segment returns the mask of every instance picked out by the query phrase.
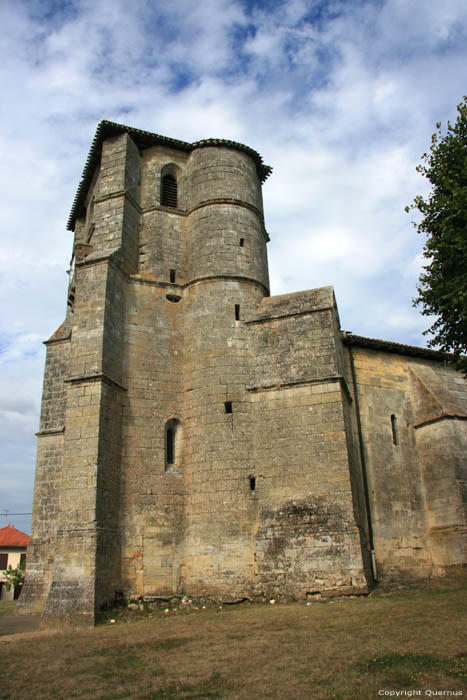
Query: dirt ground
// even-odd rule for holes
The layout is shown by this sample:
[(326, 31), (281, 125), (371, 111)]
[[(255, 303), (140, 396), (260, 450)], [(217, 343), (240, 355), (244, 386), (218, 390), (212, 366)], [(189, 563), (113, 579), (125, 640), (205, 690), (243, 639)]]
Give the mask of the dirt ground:
[(40, 620), (41, 615), (37, 614), (38, 615), (6, 615), (0, 617), (0, 638), (4, 638), (6, 636), (15, 635), (33, 632), (39, 630)]

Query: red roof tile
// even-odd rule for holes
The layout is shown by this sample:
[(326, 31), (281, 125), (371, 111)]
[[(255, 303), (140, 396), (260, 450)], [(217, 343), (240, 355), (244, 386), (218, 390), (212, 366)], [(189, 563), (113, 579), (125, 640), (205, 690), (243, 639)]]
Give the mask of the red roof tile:
[(28, 545), (30, 538), (29, 536), (10, 525), (6, 526), (7, 527), (0, 528), (0, 547), (25, 547)]

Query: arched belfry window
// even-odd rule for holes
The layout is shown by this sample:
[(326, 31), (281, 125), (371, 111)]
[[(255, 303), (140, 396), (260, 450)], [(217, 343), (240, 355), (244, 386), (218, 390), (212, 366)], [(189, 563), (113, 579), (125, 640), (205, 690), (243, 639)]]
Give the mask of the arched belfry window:
[(181, 441), (180, 439), (181, 435), (180, 424), (178, 420), (173, 418), (166, 422), (165, 431), (165, 470), (180, 466), (180, 445)]
[(161, 205), (176, 208), (178, 203), (178, 191), (177, 182), (174, 176), (169, 174), (162, 176), (161, 189)]
[(168, 163), (161, 169), (160, 176), (160, 204), (167, 207), (178, 208), (180, 207), (179, 194), (179, 183), (182, 172), (181, 168), (174, 163)]

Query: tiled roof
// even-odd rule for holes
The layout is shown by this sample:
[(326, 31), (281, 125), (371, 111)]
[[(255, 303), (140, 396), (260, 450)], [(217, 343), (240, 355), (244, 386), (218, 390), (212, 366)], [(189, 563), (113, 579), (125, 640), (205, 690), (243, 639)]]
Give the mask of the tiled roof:
[(97, 128), (74, 201), (67, 225), (67, 230), (74, 230), (75, 221), (81, 214), (85, 198), (93, 176), (95, 169), (99, 162), (101, 152), (102, 142), (109, 137), (124, 133), (128, 133), (139, 148), (145, 148), (156, 145), (164, 145), (187, 152), (207, 146), (219, 146), (237, 150), (247, 153), (255, 163), (259, 179), (263, 183), (272, 171), (272, 167), (264, 164), (262, 158), (259, 153), (247, 146), (233, 141), (221, 139), (208, 139), (191, 143), (134, 128), (105, 120), (99, 123)]
[(452, 361), (453, 356), (439, 351), (421, 347), (413, 346), (377, 339), (368, 338), (356, 335), (345, 331), (343, 339), (345, 344), (371, 348), (394, 353), (419, 357), (424, 357), (435, 360), (446, 361)]
[(6, 526), (7, 527), (0, 528), (0, 547), (19, 547), (23, 548), (27, 546), (29, 542), (30, 538), (29, 536), (10, 525)]

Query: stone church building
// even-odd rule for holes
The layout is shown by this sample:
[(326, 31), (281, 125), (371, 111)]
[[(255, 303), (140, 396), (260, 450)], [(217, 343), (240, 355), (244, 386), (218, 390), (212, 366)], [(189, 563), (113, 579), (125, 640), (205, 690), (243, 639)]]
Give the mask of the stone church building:
[(60, 618), (92, 624), (98, 611), (123, 594), (126, 598), (187, 594), (223, 600), (303, 599), (318, 593), (333, 595), (366, 593), (375, 580), (428, 578), (466, 565), (467, 385), (438, 352), (342, 333), (332, 287), (270, 297), (261, 186), (271, 170), (254, 150), (235, 142), (213, 139), (189, 143), (105, 121), (99, 124), (67, 225), (74, 235), (67, 318), (48, 341), (37, 459), (32, 531), (21, 611), (40, 612), (50, 622)]

